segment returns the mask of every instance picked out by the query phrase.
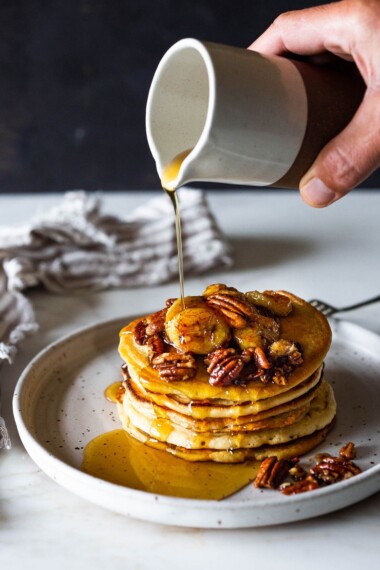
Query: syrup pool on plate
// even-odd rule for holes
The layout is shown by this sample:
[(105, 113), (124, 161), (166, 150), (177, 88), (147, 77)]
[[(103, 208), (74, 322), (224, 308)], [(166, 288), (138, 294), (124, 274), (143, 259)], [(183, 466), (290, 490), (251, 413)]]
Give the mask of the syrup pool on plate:
[(98, 478), (133, 489), (180, 498), (187, 498), (209, 500), (221, 500), (237, 492), (255, 479), (260, 462), (248, 462), (236, 464), (219, 464), (211, 462), (193, 462), (178, 458), (165, 451), (154, 448), (136, 440), (121, 428), (103, 434), (90, 441), (85, 448), (82, 466), (83, 471)]
[[(210, 500), (220, 500), (237, 492), (255, 479), (260, 462), (253, 461), (236, 464), (219, 464), (211, 461), (201, 462), (187, 461), (174, 456), (168, 452), (155, 448), (155, 442), (160, 445), (154, 438), (166, 430), (165, 419), (160, 418), (152, 424), (150, 446), (135, 439), (122, 429), (114, 430), (100, 435), (88, 443), (84, 451), (82, 470), (94, 476), (119, 485), (152, 493), (177, 497)], [(184, 285), (182, 244), (180, 214), (177, 194), (173, 185), (183, 161), (191, 151), (191, 149), (177, 155), (164, 169), (161, 182), (172, 202), (175, 214), (181, 300), (184, 306)], [(121, 382), (113, 382), (104, 392), (106, 398), (116, 404)]]
[[(255, 479), (260, 462), (253, 461), (236, 464), (220, 464), (212, 462), (193, 462), (178, 458), (165, 451), (147, 445), (135, 439), (122, 429), (117, 429), (100, 435), (89, 442), (84, 450), (82, 470), (87, 473), (101, 479), (130, 488), (157, 494), (183, 498), (187, 498), (211, 500), (220, 500), (237, 492)], [(107, 399), (116, 404), (119, 390), (122, 386), (122, 382), (114, 382), (105, 389), (104, 394)], [(151, 426), (153, 430), (151, 444), (154, 446), (156, 432), (166, 428), (157, 422)]]

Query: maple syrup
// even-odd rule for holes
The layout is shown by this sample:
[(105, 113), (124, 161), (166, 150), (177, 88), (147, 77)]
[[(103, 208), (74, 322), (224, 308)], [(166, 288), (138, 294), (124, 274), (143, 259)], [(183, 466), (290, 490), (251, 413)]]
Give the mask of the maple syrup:
[(104, 395), (109, 402), (115, 403), (117, 402), (117, 398), (119, 391), (120, 390), (122, 386), (122, 382), (118, 381), (117, 381), (108, 386), (104, 392)]
[[(221, 500), (237, 492), (255, 479), (260, 463), (256, 461), (248, 461), (236, 464), (223, 464), (210, 461), (202, 462), (187, 461), (160, 449), (154, 448), (155, 437), (168, 436), (172, 427), (162, 413), (153, 423), (150, 438), (151, 446), (138, 441), (121, 428), (103, 434), (90, 441), (85, 448), (82, 466), (83, 471), (101, 479), (130, 488), (157, 494), (183, 498), (210, 500)], [(178, 255), (180, 291), (183, 307), (185, 308), (182, 238), (179, 203), (174, 183), (182, 163), (192, 149), (179, 153), (164, 169), (161, 180), (164, 189), (170, 198), (174, 208)], [(116, 404), (121, 382), (115, 382), (106, 388), (104, 395), (110, 401)]]
[(176, 190), (173, 184), (177, 177), (183, 161), (190, 153), (192, 149), (187, 150), (182, 152), (175, 156), (165, 167), (162, 173), (161, 182), (163, 188), (169, 197), (173, 205), (175, 217), (176, 237), (177, 241), (178, 259), (180, 294), (183, 306), (185, 309), (184, 292), (184, 281), (183, 258), (182, 238), (180, 214), (179, 202)]
[(254, 480), (260, 463), (255, 461), (236, 464), (221, 464), (210, 462), (191, 462), (176, 457), (165, 451), (153, 448), (137, 440), (128, 434), (121, 428), (101, 435), (89, 442), (85, 448), (82, 466), (83, 471), (94, 476), (112, 483), (147, 492), (181, 498), (187, 498), (209, 500), (221, 500), (235, 493)]

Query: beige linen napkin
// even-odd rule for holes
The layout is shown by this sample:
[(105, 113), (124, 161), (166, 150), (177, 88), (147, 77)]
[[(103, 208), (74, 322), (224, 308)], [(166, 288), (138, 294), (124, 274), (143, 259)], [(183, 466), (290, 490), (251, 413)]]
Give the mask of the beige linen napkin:
[[(16, 344), (28, 335), (36, 331), (38, 326), (35, 319), (32, 306), (22, 291), (30, 287), (39, 285), (56, 294), (82, 293), (116, 287), (148, 286), (166, 282), (179, 277), (173, 208), (169, 198), (163, 194), (146, 202), (130, 214), (123, 217), (102, 213), (100, 195), (91, 195), (78, 191), (65, 194), (62, 203), (21, 226), (0, 227), (0, 360), (12, 361), (16, 353)], [(232, 265), (232, 255), (228, 244), (217, 225), (202, 191), (191, 189), (182, 189), (179, 193), (182, 226), (184, 269), (186, 275), (197, 274), (222, 266), (228, 267)], [(5, 426), (0, 416), (0, 449), (7, 442)]]

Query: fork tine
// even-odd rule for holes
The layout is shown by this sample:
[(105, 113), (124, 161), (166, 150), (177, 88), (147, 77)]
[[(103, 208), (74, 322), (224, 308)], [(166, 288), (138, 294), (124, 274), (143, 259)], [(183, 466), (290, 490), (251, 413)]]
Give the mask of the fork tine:
[(325, 316), (329, 316), (336, 313), (341, 312), (349, 311), (358, 308), (380, 301), (380, 295), (371, 298), (353, 305), (337, 308), (321, 301), (317, 299), (313, 299), (309, 301), (310, 304), (325, 315)]
[(314, 300), (309, 301), (311, 305), (326, 316), (329, 316), (338, 310), (336, 308), (328, 304), (317, 299), (312, 299)]
[(329, 316), (338, 311), (334, 308), (334, 307), (326, 305), (321, 311), (325, 316)]

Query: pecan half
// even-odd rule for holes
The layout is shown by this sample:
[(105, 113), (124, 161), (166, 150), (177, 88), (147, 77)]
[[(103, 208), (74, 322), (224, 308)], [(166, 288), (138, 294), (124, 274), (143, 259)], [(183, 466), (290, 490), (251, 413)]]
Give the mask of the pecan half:
[(229, 326), (236, 329), (243, 328), (247, 325), (247, 322), (255, 316), (256, 312), (252, 305), (241, 296), (234, 294), (222, 293), (218, 293), (206, 297), (206, 303), (213, 309), (221, 313)]
[(271, 365), (266, 356), (262, 348), (257, 346), (254, 350), (254, 357), (255, 363), (258, 368), (265, 369), (270, 369)]
[(166, 315), (168, 308), (165, 308), (155, 313), (154, 313), (146, 318), (146, 336), (152, 336), (165, 330), (165, 321)]
[(192, 378), (196, 375), (196, 362), (192, 354), (188, 353), (168, 353), (166, 352), (154, 357), (152, 360), (152, 365), (158, 372), (161, 379), (169, 382), (174, 381), (188, 380)]
[(341, 457), (325, 457), (322, 461), (310, 469), (309, 473), (322, 485), (328, 485), (349, 478), (362, 472), (359, 467), (349, 460)]
[(208, 365), (207, 371), (210, 375), (209, 382), (212, 385), (228, 386), (238, 381), (244, 366), (244, 363), (241, 357), (234, 348), (220, 348), (222, 349), (217, 349), (209, 354), (205, 359), (205, 364)]
[(270, 456), (263, 460), (260, 466), (253, 485), (257, 488), (262, 488), (277, 489), (287, 476), (289, 472), (289, 465), (288, 461), (282, 459), (278, 460), (276, 456)]
[(299, 481), (305, 479), (307, 476), (307, 472), (298, 464), (297, 464), (292, 467), (291, 467), (289, 471), (289, 475), (291, 476), (294, 481)]
[(281, 492), (285, 495), (292, 495), (310, 491), (312, 491), (319, 488), (319, 482), (311, 476), (307, 476), (306, 478), (295, 483), (290, 485), (287, 485), (281, 488)]
[(345, 459), (351, 460), (356, 458), (356, 450), (355, 445), (353, 442), (349, 442), (341, 448), (339, 452), (339, 456)]
[(151, 361), (154, 357), (163, 353), (166, 351), (166, 347), (163, 339), (161, 335), (159, 334), (155, 334), (155, 335), (148, 337), (146, 341), (146, 345), (148, 346), (148, 354)]
[(147, 324), (144, 318), (143, 320), (139, 321), (136, 325), (133, 332), (136, 343), (140, 345), (144, 345), (146, 343), (147, 337), (146, 330)]

